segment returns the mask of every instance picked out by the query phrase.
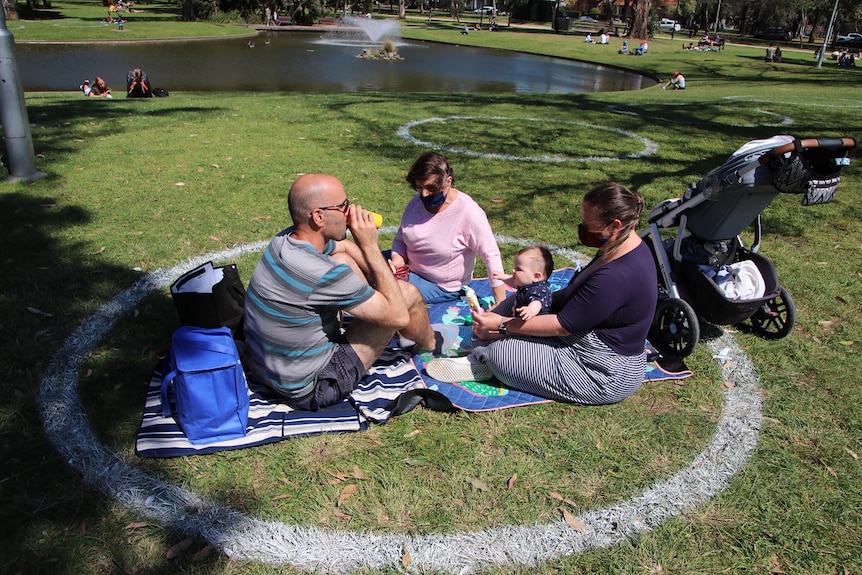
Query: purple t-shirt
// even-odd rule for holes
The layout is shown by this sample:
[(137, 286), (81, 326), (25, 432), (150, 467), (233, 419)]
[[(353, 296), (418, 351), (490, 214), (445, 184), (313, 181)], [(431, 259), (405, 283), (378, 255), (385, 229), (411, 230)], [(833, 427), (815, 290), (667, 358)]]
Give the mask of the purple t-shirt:
[(554, 294), (554, 304), (551, 311), (557, 314), (561, 326), (571, 333), (594, 331), (599, 338), (613, 350), (622, 355), (633, 356), (643, 352), (645, 342), (654, 314), (658, 296), (657, 272), (653, 254), (644, 242), (623, 256), (604, 265), (588, 275), (583, 282), (577, 282), (577, 274), (567, 287)]

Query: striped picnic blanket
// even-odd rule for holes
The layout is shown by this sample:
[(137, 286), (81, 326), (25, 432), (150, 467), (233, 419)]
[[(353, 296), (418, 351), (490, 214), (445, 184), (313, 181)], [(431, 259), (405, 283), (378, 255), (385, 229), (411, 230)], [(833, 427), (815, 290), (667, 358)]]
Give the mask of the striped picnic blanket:
[(363, 430), (371, 423), (384, 424), (393, 414), (391, 410), (396, 399), (407, 391), (424, 387), (424, 383), (407, 353), (390, 352), (375, 364), (348, 400), (317, 412), (297, 411), (258, 390), (250, 391), (250, 406), (247, 433), (244, 437), (202, 445), (195, 445), (189, 442), (173, 418), (162, 416), (161, 392), (161, 371), (156, 369), (149, 383), (141, 423), (137, 434), (135, 448), (137, 455), (144, 457), (172, 457), (210, 453), (271, 443), (291, 437), (329, 432), (351, 432)]

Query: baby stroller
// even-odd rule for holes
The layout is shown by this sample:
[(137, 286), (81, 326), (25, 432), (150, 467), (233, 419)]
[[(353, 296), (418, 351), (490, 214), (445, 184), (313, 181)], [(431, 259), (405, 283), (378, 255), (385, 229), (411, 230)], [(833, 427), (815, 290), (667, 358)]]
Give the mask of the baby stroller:
[[(699, 318), (715, 325), (733, 325), (750, 320), (753, 332), (767, 339), (780, 339), (790, 334), (795, 322), (796, 311), (792, 296), (781, 286), (774, 264), (758, 253), (761, 240), (761, 212), (781, 193), (801, 194), (803, 206), (832, 202), (840, 180), (841, 169), (849, 163), (849, 155), (856, 145), (854, 138), (799, 139), (781, 134), (768, 139), (751, 141), (740, 148), (720, 167), (689, 187), (682, 198), (666, 200), (658, 204), (648, 216), (648, 227), (639, 234), (649, 243), (655, 257), (659, 279), (659, 299), (648, 339), (659, 351), (685, 357), (693, 351), (700, 337)], [(750, 247), (744, 245), (741, 235), (750, 226), (754, 232)], [(677, 231), (673, 237), (662, 238), (660, 230), (676, 227)]]

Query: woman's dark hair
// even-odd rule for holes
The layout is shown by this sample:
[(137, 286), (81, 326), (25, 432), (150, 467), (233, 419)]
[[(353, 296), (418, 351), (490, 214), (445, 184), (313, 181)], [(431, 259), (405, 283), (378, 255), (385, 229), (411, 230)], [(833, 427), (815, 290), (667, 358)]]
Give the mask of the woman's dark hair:
[(595, 210), (597, 219), (603, 224), (609, 224), (615, 220), (619, 220), (623, 224), (617, 240), (606, 245), (605, 252), (611, 255), (638, 226), (645, 201), (643, 197), (638, 192), (630, 190), (621, 184), (614, 182), (607, 182), (594, 187), (585, 194), (583, 201)]
[(421, 154), (413, 164), (407, 174), (405, 179), (413, 189), (419, 191), (417, 188), (417, 182), (426, 182), (430, 177), (434, 177), (438, 189), (442, 189), (443, 183), (447, 177), (451, 177), (454, 184), (454, 173), (446, 157), (437, 152), (431, 151)]

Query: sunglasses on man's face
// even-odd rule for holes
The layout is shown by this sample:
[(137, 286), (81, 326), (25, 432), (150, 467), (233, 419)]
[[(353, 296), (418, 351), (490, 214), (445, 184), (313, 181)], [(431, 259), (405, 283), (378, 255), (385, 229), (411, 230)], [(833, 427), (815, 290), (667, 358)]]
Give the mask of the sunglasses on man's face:
[(328, 210), (337, 210), (342, 212), (346, 214), (348, 210), (350, 203), (349, 199), (345, 199), (344, 201), (340, 203), (335, 205), (325, 206), (320, 207), (317, 209)]

